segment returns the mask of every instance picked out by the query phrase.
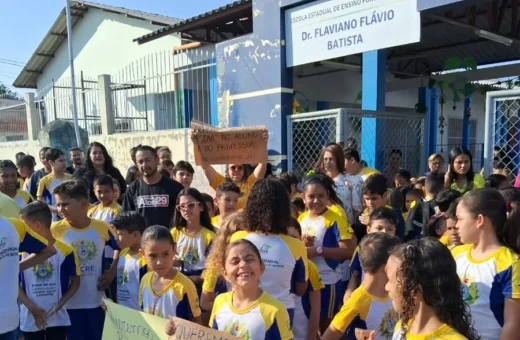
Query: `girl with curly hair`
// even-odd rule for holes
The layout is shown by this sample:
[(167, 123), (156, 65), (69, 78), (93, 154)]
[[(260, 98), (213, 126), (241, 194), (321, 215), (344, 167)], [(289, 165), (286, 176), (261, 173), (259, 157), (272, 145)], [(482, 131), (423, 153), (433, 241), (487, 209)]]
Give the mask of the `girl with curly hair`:
[(202, 287), (201, 306), (203, 312), (211, 312), (215, 298), (219, 294), (228, 291), (230, 287), (225, 281), (221, 274), (222, 269), (219, 261), (225, 251), (227, 246), (230, 242), (231, 237), (236, 231), (245, 230), (246, 223), (244, 213), (233, 213), (225, 218), (217, 232), (217, 236), (214, 240), (206, 261), (206, 269), (203, 273), (204, 282)]
[(342, 266), (346, 260), (350, 260), (356, 246), (355, 238), (344, 214), (339, 213), (339, 208), (330, 208), (336, 200), (333, 180), (324, 174), (315, 174), (306, 179), (304, 183), (304, 199), (307, 209), (298, 219), (302, 229), (302, 239), (307, 249), (307, 257), (317, 266), (325, 286), (321, 291), (320, 328), (322, 332), (328, 327), (333, 317), (339, 309), (345, 286), (341, 280), (345, 275)]
[(242, 239), (250, 241), (258, 248), (265, 266), (265, 273), (260, 277), (261, 286), (264, 290), (282, 302), (287, 309), (292, 323), (295, 305), (292, 293), (301, 297), (305, 292), (307, 287), (308, 271), (306, 263), (307, 255), (304, 244), (288, 235), (288, 227), (290, 223), (290, 207), (289, 194), (282, 182), (277, 179), (260, 179), (252, 188), (245, 210), (246, 222), (246, 230), (237, 232), (231, 237), (231, 242)]
[(520, 332), (520, 259), (518, 254), (520, 250), (519, 244), (520, 204), (513, 202), (506, 202), (498, 190), (488, 188), (472, 190), (461, 198), (456, 208), (457, 226), (461, 241), (464, 245), (453, 248), (452, 253), (457, 265), (457, 272), (462, 282), (463, 297), (468, 304), (477, 329), (483, 340), (510, 339), (518, 339)]
[[(421, 340), (431, 339), (442, 340), (476, 340), (481, 338), (472, 326), (471, 316), (460, 289), (460, 280), (457, 274), (456, 264), (448, 249), (434, 238), (427, 237), (396, 246), (392, 251), (386, 265), (386, 271), (388, 278), (386, 289), (392, 299), (394, 310), (400, 314), (400, 318), (396, 325), (393, 340), (404, 340), (408, 339)], [(356, 330), (356, 336), (360, 339), (359, 333), (363, 331)], [(365, 339), (373, 339), (369, 336)]]

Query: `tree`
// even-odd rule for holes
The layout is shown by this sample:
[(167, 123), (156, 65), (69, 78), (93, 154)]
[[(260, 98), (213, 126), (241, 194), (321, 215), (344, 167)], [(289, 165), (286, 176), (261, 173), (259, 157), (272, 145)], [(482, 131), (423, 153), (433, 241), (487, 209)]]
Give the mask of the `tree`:
[(2, 97), (4, 99), (20, 100), (22, 99), (20, 95), (17, 93), (11, 90), (6, 86), (0, 82), (0, 97)]

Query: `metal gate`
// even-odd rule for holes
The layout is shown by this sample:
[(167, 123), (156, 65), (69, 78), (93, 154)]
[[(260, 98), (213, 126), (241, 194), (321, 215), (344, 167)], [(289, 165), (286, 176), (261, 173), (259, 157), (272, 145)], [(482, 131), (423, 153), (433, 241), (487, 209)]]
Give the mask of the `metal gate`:
[(512, 181), (516, 179), (517, 174), (520, 167), (520, 121), (519, 117), (520, 103), (520, 91), (519, 89), (486, 92), (486, 99), (485, 134), (484, 157), (484, 167), (486, 176), (491, 174), (494, 166), (498, 169), (503, 169), (507, 170), (511, 173)]
[[(376, 159), (376, 169), (385, 170), (391, 150), (399, 149), (402, 154), (402, 167), (410, 171), (413, 176), (423, 174), (424, 144), (424, 115), (418, 114), (412, 111), (406, 112), (377, 112), (343, 108), (339, 109), (292, 115), (287, 117), (288, 143), (288, 168), (298, 176), (303, 177), (308, 170), (314, 168), (318, 160), (322, 147), (329, 142), (336, 142), (344, 145), (350, 137), (354, 139), (357, 145), (361, 147), (362, 137), (363, 118), (377, 118), (383, 128), (378, 131), (382, 135), (377, 140), (383, 145), (381, 149), (383, 156)], [(369, 142), (376, 143), (376, 131), (367, 131), (368, 135), (375, 136)]]
[[(8, 142), (13, 141), (28, 140), (28, 130), (26, 109), (26, 105), (23, 101), (22, 103), (20, 103), (3, 107), (0, 107), (0, 142)], [(12, 101), (13, 104), (20, 101)]]

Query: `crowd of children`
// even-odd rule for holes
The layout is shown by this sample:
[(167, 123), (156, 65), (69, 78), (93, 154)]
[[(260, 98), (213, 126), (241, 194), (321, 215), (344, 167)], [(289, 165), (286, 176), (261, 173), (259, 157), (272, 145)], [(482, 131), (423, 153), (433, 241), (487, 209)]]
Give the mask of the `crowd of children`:
[[(83, 160), (79, 149), (68, 150), (72, 165), (68, 168), (64, 151), (44, 147), (39, 154), (43, 169), (36, 171), (33, 157), (19, 154), (16, 161), (0, 160), (0, 270), (9, 277), (1, 284), (10, 300), (0, 305), (0, 340), (18, 339), (20, 330), (26, 340), (101, 340), (105, 316), (102, 300), (105, 296), (126, 307), (168, 319), (165, 337), (175, 334), (175, 317), (202, 324), (242, 339), (315, 339), (520, 340), (520, 192), (497, 174), (484, 179), (473, 172), (470, 152), (456, 147), (451, 153), (447, 174), (442, 173), (444, 161), (440, 155), (430, 157), (430, 173), (415, 180), (408, 171), (392, 167), (393, 179), (363, 166), (357, 150), (330, 143), (325, 146), (316, 167), (301, 183), (293, 173), (266, 176), (267, 164), (259, 164), (249, 172), (247, 165), (229, 164), (223, 176), (207, 163), (201, 166), (216, 194), (214, 198), (192, 187), (195, 170), (187, 161), (172, 162), (172, 152), (166, 147), (137, 146), (130, 151), (134, 162), (122, 184), (105, 147), (93, 142)], [(191, 138), (197, 144), (197, 132)]]

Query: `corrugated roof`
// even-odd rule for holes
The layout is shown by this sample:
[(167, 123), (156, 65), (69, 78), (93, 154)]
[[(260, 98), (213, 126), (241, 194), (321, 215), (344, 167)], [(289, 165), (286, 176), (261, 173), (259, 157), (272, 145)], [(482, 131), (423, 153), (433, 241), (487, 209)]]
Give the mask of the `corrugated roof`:
[[(38, 77), (52, 58), (59, 47), (67, 37), (67, 25), (65, 8), (60, 13), (58, 17), (25, 66), (12, 85), (19, 88), (36, 88)], [(173, 25), (181, 21), (181, 19), (124, 8), (84, 1), (73, 1), (71, 4), (71, 19), (73, 27), (87, 13), (89, 8), (94, 8), (109, 12), (120, 14), (133, 18), (149, 21), (157, 25)]]
[(135, 39), (134, 42), (138, 42), (140, 44), (148, 42), (170, 34), (188, 29), (197, 28), (196, 25), (200, 24), (201, 21), (207, 21), (225, 14), (232, 14), (231, 12), (239, 11), (245, 8), (252, 8), (252, 0), (240, 0), (220, 7), (218, 8), (193, 17), (172, 25), (160, 29), (148, 34)]

